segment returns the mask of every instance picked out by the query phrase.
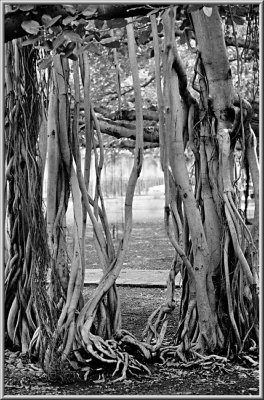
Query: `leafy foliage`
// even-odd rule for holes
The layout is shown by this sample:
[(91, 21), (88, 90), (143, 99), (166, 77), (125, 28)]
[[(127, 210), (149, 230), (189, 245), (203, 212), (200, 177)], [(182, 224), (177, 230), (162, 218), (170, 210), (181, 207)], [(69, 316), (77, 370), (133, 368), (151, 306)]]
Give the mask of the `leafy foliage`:
[[(53, 58), (57, 53), (75, 61), (84, 52), (88, 51), (91, 65), (91, 88), (93, 100), (109, 107), (110, 111), (114, 111), (117, 105), (116, 84), (116, 73), (118, 69), (121, 79), (121, 92), (127, 93), (122, 99), (122, 108), (133, 109), (133, 92), (131, 88), (130, 72), (127, 58), (126, 37), (125, 32), (127, 20), (121, 17), (104, 20), (97, 18), (97, 5), (64, 5), (63, 8), (68, 16), (57, 15), (53, 18), (47, 14), (42, 15), (41, 24), (33, 20), (24, 20), (21, 25), (30, 36), (22, 42), (22, 46), (32, 45), (40, 49), (44, 49), (45, 56), (38, 64), (39, 68), (44, 69), (49, 68), (52, 64)], [(235, 88), (238, 84), (237, 80), (238, 68), (237, 60), (239, 56), (239, 73), (241, 74), (242, 92), (249, 101), (258, 98), (258, 50), (251, 45), (258, 42), (259, 6), (252, 4), (243, 4), (229, 5), (223, 4), (218, 6), (223, 21), (227, 43), (233, 43), (229, 48), (231, 67)], [(176, 39), (179, 45), (179, 50), (187, 71), (187, 75), (191, 80), (192, 72), (195, 61), (195, 39), (193, 30), (191, 13), (201, 9), (209, 19), (213, 8), (206, 4), (182, 4), (177, 6), (175, 26), (176, 30)], [(137, 44), (141, 81), (142, 85), (154, 75), (154, 66), (152, 38), (150, 15), (155, 13), (157, 17), (159, 37), (163, 36), (162, 16), (166, 7), (151, 7), (147, 15), (138, 16), (135, 21), (135, 36)], [(155, 82), (153, 81), (142, 90), (143, 99), (145, 107), (156, 105), (156, 99)], [(8, 7), (15, 12), (18, 8), (25, 13), (34, 9), (34, 5), (25, 5), (15, 6)], [(237, 57), (236, 45), (233, 34), (233, 24), (236, 28), (239, 45), (239, 53)], [(118, 65), (115, 65), (113, 51), (117, 52)], [(246, 38), (244, 48), (241, 44), (242, 38)]]

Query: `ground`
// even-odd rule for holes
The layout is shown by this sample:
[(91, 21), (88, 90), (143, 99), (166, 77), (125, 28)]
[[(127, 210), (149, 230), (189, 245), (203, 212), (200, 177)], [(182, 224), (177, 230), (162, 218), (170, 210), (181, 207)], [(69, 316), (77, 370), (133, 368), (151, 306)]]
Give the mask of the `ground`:
[[(120, 396), (126, 395), (135, 396), (141, 395), (150, 396), (169, 395), (182, 396), (186, 395), (217, 396), (228, 395), (232, 396), (243, 395), (257, 396), (259, 392), (259, 377), (257, 364), (254, 368), (242, 356), (239, 363), (230, 362), (213, 364), (209, 362), (197, 367), (187, 368), (173, 361), (166, 364), (153, 364), (148, 366), (151, 371), (151, 376), (141, 376), (137, 378), (129, 376), (126, 381), (113, 383), (112, 375), (99, 369), (93, 371), (88, 377), (87, 381), (78, 381), (66, 384), (51, 383), (37, 365), (33, 364), (25, 357), (6, 349), (5, 354), (4, 389), (4, 394), (11, 396), (29, 396), (71, 395), (99, 396), (106, 395)], [(154, 223), (149, 221), (134, 224), (131, 244), (125, 262), (124, 268), (149, 269), (169, 269), (173, 256), (173, 251), (165, 235), (162, 220)], [(142, 288), (118, 287), (122, 306), (122, 326), (140, 339), (148, 318), (152, 312), (166, 300), (166, 289), (158, 288)], [(180, 297), (180, 289), (176, 291), (176, 308), (170, 317), (165, 341), (172, 343), (179, 311)], [(90, 268), (98, 268), (95, 253), (89, 259)], [(86, 298), (91, 295), (93, 287), (88, 287), (83, 291)], [(87, 236), (87, 247), (89, 241)]]

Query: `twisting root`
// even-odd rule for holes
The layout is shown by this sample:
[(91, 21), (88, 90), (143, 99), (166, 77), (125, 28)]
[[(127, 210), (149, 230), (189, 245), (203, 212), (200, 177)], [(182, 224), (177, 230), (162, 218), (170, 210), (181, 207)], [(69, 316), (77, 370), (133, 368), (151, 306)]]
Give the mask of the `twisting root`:
[(128, 368), (129, 356), (126, 352), (124, 355), (125, 361), (124, 359), (124, 364), (122, 372), (122, 375), (118, 378), (114, 380), (114, 382), (121, 381), (126, 379), (126, 376)]
[[(96, 360), (103, 364), (107, 365), (111, 364), (116, 366), (111, 376), (115, 376), (118, 372), (121, 372), (121, 376), (117, 378), (114, 382), (120, 381), (126, 379), (128, 372), (135, 376), (135, 370), (139, 373), (144, 373), (151, 374), (150, 370), (138, 359), (150, 360), (152, 356), (152, 346), (138, 341), (134, 335), (125, 330), (119, 330), (113, 339), (104, 340), (104, 339), (91, 333), (90, 331), (85, 333), (85, 335), (83, 330), (79, 337), (74, 339), (74, 353), (79, 361), (83, 363), (91, 362), (92, 366), (92, 361), (96, 362)], [(87, 361), (83, 353), (84, 349), (89, 356)], [(78, 344), (80, 345), (79, 349), (82, 350), (82, 355), (78, 352)], [(85, 369), (85, 377), (87, 378), (88, 373)]]

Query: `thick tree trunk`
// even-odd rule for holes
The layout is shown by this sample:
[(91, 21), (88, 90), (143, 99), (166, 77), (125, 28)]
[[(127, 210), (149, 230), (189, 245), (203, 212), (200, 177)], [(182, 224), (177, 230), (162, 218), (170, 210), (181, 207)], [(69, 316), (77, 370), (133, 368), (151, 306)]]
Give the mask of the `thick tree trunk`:
[[(202, 92), (200, 107), (201, 127), (200, 138), (201, 136), (200, 146), (202, 181), (202, 194), (205, 231), (211, 254), (211, 266), (208, 274), (207, 281), (214, 280), (216, 293), (219, 285), (220, 265), (224, 265), (225, 287), (228, 305), (228, 311), (234, 336), (232, 346), (236, 343), (240, 351), (244, 345), (242, 338), (249, 327), (235, 312), (233, 306), (241, 302), (241, 298), (236, 301), (235, 284), (251, 288), (252, 292), (250, 296), (256, 301), (255, 291), (256, 275), (254, 271), (256, 258), (252, 263), (248, 263), (245, 257), (245, 249), (248, 245), (255, 255), (256, 249), (251, 237), (248, 242), (249, 232), (237, 209), (236, 200), (235, 183), (233, 176), (234, 155), (230, 143), (232, 139), (232, 129), (235, 118), (234, 104), (235, 98), (230, 67), (225, 46), (221, 19), (219, 15), (217, 6), (213, 6), (211, 15), (207, 16), (202, 9), (192, 13), (192, 17), (200, 59), (199, 69)], [(257, 170), (257, 161), (253, 142), (251, 147), (244, 141), (248, 154), (252, 160), (251, 165), (252, 170)], [(236, 283), (237, 275), (231, 278), (232, 268), (231, 258), (237, 265), (237, 273), (241, 274), (240, 284)], [(211, 301), (212, 311), (217, 300), (214, 295), (213, 286), (210, 295), (209, 288), (213, 285), (208, 285), (208, 291)], [(253, 307), (249, 306), (247, 311), (252, 318), (255, 313), (252, 309), (257, 308), (256, 302)], [(221, 252), (215, 252), (212, 258), (212, 251), (220, 248), (222, 241), (225, 245)], [(257, 317), (253, 325), (257, 335)], [(221, 321), (221, 314), (216, 317)]]
[(217, 118), (222, 118), (221, 112), (230, 107), (232, 104), (234, 94), (233, 89), (231, 70), (229, 63), (224, 39), (222, 23), (217, 6), (212, 6), (212, 14), (210, 17), (206, 16), (203, 10), (198, 10), (192, 13), (192, 18), (194, 26), (196, 39), (198, 44), (198, 48), (205, 70), (206, 76), (205, 76), (208, 93), (212, 100), (212, 108)]
[(165, 99), (166, 121), (167, 141), (166, 145), (168, 149), (169, 162), (174, 179), (176, 184), (179, 189), (189, 229), (192, 246), (193, 261), (192, 269), (188, 271), (190, 281), (190, 292), (189, 313), (192, 314), (194, 308), (194, 304), (197, 304), (199, 327), (199, 337), (197, 347), (203, 349), (208, 348), (212, 351), (215, 347), (217, 342), (216, 329), (216, 321), (212, 311), (207, 292), (210, 256), (201, 216), (190, 182), (185, 160), (183, 137), (183, 112), (181, 100), (178, 76), (173, 66), (177, 63), (177, 49), (171, 40), (172, 36), (171, 34), (172, 28), (169, 15), (165, 14), (164, 18), (165, 40), (165, 55), (167, 52), (167, 59), (163, 60), (167, 68), (167, 74), (165, 74)]

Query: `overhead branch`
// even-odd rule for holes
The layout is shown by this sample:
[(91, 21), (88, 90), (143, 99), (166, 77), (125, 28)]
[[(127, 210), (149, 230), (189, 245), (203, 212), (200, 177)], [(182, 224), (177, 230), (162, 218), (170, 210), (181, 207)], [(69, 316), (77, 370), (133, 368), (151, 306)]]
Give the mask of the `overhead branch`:
[[(123, 138), (135, 140), (136, 136), (136, 125), (122, 121), (112, 121), (103, 119), (98, 116), (98, 120), (101, 132), (109, 135), (114, 137), (118, 139)], [(159, 136), (158, 127), (148, 126), (144, 126), (143, 134), (143, 138), (144, 142), (153, 143), (159, 144)], [(80, 122), (79, 129), (82, 130), (85, 125), (81, 120)]]
[[(120, 126), (120, 124), (113, 122), (100, 119), (97, 120), (99, 120), (100, 128), (101, 132), (117, 138), (124, 138), (136, 140), (136, 129), (135, 125), (131, 124), (126, 124), (126, 126)], [(159, 137), (158, 130), (157, 128), (153, 129), (144, 127), (143, 138), (144, 142), (157, 143), (159, 143)]]

